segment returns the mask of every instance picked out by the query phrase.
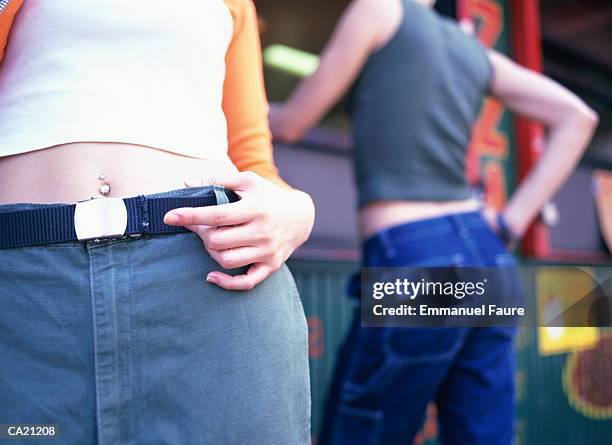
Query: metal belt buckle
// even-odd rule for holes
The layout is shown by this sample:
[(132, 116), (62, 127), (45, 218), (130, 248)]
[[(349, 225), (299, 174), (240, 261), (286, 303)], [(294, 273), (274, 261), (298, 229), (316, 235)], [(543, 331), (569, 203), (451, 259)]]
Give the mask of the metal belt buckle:
[(78, 240), (88, 240), (102, 238), (122, 237), (125, 233), (127, 228), (127, 209), (124, 201), (120, 198), (98, 198), (76, 203), (74, 217), (74, 224), (76, 233)]

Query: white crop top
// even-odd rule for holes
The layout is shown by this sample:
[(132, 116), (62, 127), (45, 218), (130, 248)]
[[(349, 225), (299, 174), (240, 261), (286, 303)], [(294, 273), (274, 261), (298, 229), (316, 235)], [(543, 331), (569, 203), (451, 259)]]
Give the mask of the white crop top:
[(223, 161), (227, 160), (227, 127), (222, 105), (226, 53), (233, 34), (232, 15), (223, 0), (183, 0), (176, 2), (165, 0), (26, 0), (14, 22), (0, 73), (0, 155), (5, 156), (72, 142), (118, 142), (144, 145), (194, 157)]

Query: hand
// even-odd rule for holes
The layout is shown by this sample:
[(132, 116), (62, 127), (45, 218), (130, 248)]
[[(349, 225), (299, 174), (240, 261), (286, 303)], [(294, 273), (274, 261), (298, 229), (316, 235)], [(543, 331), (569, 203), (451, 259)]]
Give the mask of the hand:
[(239, 195), (241, 200), (234, 203), (207, 207), (174, 209), (166, 214), (164, 221), (167, 225), (184, 226), (199, 235), (209, 253), (221, 267), (227, 270), (249, 265), (246, 274), (233, 276), (219, 271), (209, 273), (206, 280), (228, 290), (250, 290), (277, 270), (298, 247), (309, 237), (314, 221), (314, 205), (309, 195), (300, 191), (283, 189), (252, 172), (242, 172), (215, 179), (214, 184), (225, 186)]
[[(490, 206), (486, 206), (481, 213), (485, 221), (494, 232), (501, 235), (500, 233), (499, 220), (499, 212), (494, 208)], [(512, 224), (508, 217), (506, 213), (504, 213), (504, 220), (507, 227), (511, 234), (512, 241), (509, 242), (507, 247), (511, 249), (515, 248), (518, 242), (524, 233), (526, 229), (518, 229), (516, 225)], [(502, 240), (504, 237), (502, 235)]]

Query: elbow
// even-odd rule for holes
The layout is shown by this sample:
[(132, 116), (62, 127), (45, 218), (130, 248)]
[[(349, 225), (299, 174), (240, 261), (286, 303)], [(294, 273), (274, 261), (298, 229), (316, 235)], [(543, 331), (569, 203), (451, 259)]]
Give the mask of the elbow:
[(600, 119), (599, 121), (599, 115), (596, 111), (590, 108), (589, 107), (588, 114), (588, 119), (593, 129), (595, 129), (598, 127)]
[(597, 112), (584, 103), (581, 103), (580, 106), (577, 106), (574, 115), (575, 120), (584, 128), (592, 132), (596, 129), (599, 123), (599, 116)]
[(291, 144), (298, 142), (304, 135), (305, 131), (300, 130), (295, 120), (279, 108), (278, 108), (269, 114), (269, 123), (274, 141)]
[(305, 133), (306, 132), (295, 129), (292, 130), (287, 133), (285, 142), (290, 144), (294, 144), (299, 142), (299, 141), (303, 139)]
[(289, 144), (294, 144), (301, 140), (304, 136), (304, 132), (292, 127), (288, 126), (284, 126), (280, 128), (272, 128), (272, 131), (275, 142), (276, 141)]

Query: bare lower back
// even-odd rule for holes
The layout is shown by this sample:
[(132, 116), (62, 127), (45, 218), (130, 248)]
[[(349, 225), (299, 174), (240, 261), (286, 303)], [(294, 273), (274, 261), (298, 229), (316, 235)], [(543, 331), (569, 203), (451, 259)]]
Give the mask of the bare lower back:
[(360, 210), (359, 218), (360, 230), (363, 239), (367, 238), (381, 230), (401, 224), (419, 220), (433, 218), (450, 214), (474, 211), (480, 209), (480, 203), (474, 199), (457, 201), (379, 201), (368, 204)]

